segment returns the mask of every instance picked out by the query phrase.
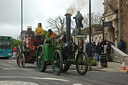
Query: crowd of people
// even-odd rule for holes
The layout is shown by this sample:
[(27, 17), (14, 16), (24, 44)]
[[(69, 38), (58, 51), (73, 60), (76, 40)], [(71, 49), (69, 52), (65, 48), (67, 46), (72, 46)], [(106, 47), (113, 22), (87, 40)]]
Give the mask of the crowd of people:
[[(111, 52), (111, 45), (114, 45), (114, 43), (109, 41), (105, 39), (103, 40), (102, 41), (97, 43), (97, 45), (95, 42), (89, 43), (87, 41), (85, 50), (88, 56), (92, 59), (94, 59), (98, 61), (100, 60), (101, 54), (106, 53), (108, 61), (112, 61), (111, 54), (110, 56)], [(125, 43), (121, 38), (120, 41), (118, 44), (118, 47), (123, 53), (125, 49)]]
[[(104, 53), (105, 50), (107, 55), (108, 61), (112, 61), (111, 58), (110, 53), (111, 55), (111, 44), (112, 44), (109, 40), (108, 42), (105, 38), (105, 40), (101, 40), (103, 41), (97, 43), (97, 44), (94, 42), (90, 43), (86, 43), (86, 52), (88, 56), (92, 59), (94, 59), (98, 61), (100, 60), (100, 57), (102, 53)], [(106, 50), (103, 49), (106, 48)]]

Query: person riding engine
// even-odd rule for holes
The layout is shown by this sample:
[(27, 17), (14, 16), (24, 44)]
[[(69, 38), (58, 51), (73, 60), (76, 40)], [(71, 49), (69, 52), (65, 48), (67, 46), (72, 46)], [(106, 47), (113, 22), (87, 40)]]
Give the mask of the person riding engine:
[[(43, 37), (44, 31), (42, 27), (42, 24), (40, 23), (38, 23), (38, 27), (36, 27), (35, 32), (35, 40), (39, 42), (43, 41)], [(39, 40), (41, 37), (41, 41)]]
[(33, 32), (31, 27), (29, 27), (31, 26), (27, 27), (27, 32), (25, 34), (24, 47), (28, 49), (32, 49), (32, 47), (34, 39), (34, 32)]
[(48, 29), (48, 34), (47, 32), (46, 38), (52, 38), (52, 39), (57, 37), (57, 34), (55, 33), (50, 29)]

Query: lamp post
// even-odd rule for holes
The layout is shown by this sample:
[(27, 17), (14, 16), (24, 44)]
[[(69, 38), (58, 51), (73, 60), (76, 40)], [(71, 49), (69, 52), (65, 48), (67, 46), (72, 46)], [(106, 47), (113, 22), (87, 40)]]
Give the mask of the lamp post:
[(92, 48), (91, 43), (91, 0), (89, 0), (89, 46), (90, 50), (88, 51), (90, 51), (89, 55), (88, 55), (90, 59), (89, 70), (92, 70), (91, 63), (92, 52), (91, 49), (92, 49), (91, 46)]
[(91, 46), (91, 0), (89, 0), (89, 42)]
[(22, 47), (23, 43), (22, 42), (23, 42), (23, 38), (22, 34), (23, 30), (23, 0), (21, 0), (21, 51), (22, 51)]

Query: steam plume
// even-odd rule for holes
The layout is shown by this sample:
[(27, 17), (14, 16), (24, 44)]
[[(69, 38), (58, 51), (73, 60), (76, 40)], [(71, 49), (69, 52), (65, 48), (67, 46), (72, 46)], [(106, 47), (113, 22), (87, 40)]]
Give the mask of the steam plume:
[(79, 11), (85, 7), (85, 6), (88, 2), (88, 0), (74, 0), (74, 2), (69, 6), (70, 7), (66, 9), (66, 13), (70, 13), (73, 14), (77, 12), (79, 9)]

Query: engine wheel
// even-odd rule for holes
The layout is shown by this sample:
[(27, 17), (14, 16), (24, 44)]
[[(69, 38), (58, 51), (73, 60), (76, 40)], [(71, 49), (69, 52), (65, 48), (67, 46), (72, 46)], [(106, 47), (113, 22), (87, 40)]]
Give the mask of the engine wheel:
[(87, 73), (88, 67), (88, 61), (89, 59), (87, 55), (83, 52), (80, 53), (79, 52), (76, 58), (76, 67), (77, 71), (79, 74), (80, 75), (85, 75)]
[(16, 60), (18, 68), (19, 66), (20, 68), (20, 57), (18, 53)]
[(63, 60), (62, 55), (60, 51), (61, 50), (55, 50), (53, 54), (52, 68), (55, 75), (60, 75), (62, 68)]
[(42, 72), (46, 72), (45, 71), (47, 67), (46, 63), (45, 62), (45, 53), (44, 46), (42, 45), (40, 45), (37, 51), (36, 61), (37, 63), (37, 69)]
[(21, 60), (20, 58), (21, 62), (20, 60), (21, 64), (21, 68), (22, 66), (24, 69), (25, 65), (25, 57), (23, 53), (21, 55)]

